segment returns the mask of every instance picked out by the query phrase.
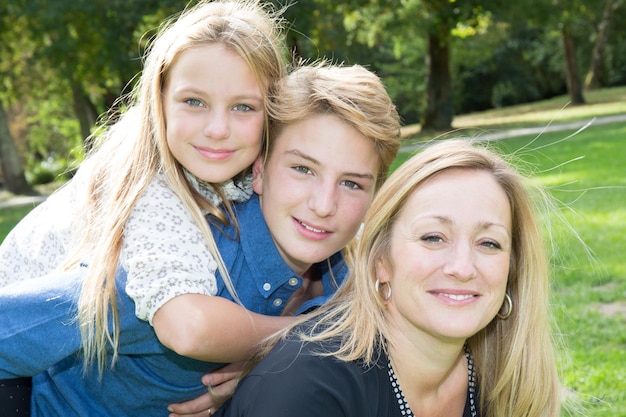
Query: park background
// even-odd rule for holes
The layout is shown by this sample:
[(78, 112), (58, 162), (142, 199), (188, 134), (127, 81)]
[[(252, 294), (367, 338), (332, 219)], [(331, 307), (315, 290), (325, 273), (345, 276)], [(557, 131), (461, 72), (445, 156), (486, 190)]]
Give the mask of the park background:
[[(560, 214), (572, 224), (584, 243), (566, 229), (554, 231), (554, 319), (567, 352), (561, 359), (565, 395), (584, 407), (584, 416), (626, 417), (626, 265), (623, 254), (626, 247), (626, 121), (626, 48), (626, 0), (607, 0), (298, 0), (285, 10), (286, 43), (292, 55), (310, 60), (326, 57), (335, 62), (364, 65), (381, 76), (402, 117), (404, 145), (396, 166), (428, 140), (463, 136), (486, 141), (512, 155), (560, 201)], [(162, 20), (188, 5), (184, 0), (3, 0), (0, 4), (0, 150), (0, 240), (34, 205), (11, 205), (21, 196), (46, 194), (64, 182), (81, 162), (87, 144), (84, 139), (97, 128), (99, 116), (115, 108), (115, 100), (129, 91), (141, 66), (141, 55)]]

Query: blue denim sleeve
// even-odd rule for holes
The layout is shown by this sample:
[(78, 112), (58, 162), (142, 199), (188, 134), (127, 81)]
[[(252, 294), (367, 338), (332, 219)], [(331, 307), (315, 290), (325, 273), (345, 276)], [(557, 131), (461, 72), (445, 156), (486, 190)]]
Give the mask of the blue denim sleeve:
[(81, 268), (76, 270), (50, 275), (13, 284), (0, 289), (0, 378), (9, 378), (34, 375), (48, 368), (60, 360), (76, 353), (80, 347), (80, 332), (76, 320), (76, 304), (80, 291), (84, 270)]

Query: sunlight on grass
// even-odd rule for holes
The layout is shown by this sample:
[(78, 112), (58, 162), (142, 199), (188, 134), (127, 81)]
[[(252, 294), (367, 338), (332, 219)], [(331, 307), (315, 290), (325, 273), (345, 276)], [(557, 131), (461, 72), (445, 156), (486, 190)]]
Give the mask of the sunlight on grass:
[[(615, 88), (601, 89), (585, 93), (586, 104), (582, 106), (573, 106), (569, 104), (570, 100), (567, 95), (558, 96), (548, 100), (511, 106), (504, 108), (454, 116), (453, 126), (456, 131), (455, 135), (463, 135), (472, 137), (505, 130), (504, 129), (541, 126), (545, 127), (554, 123), (578, 121), (590, 121), (595, 117), (618, 115), (626, 114), (626, 87), (619, 87)], [(402, 128), (403, 137), (413, 140), (423, 140), (419, 125), (409, 125)]]
[(503, 109), (495, 109), (477, 114), (459, 115), (454, 119), (454, 126), (460, 128), (467, 127), (501, 125), (534, 125), (556, 121), (567, 121), (591, 118), (597, 116), (620, 114), (626, 113), (626, 87), (603, 89), (586, 93), (587, 106), (569, 106), (569, 96), (560, 96), (544, 101), (507, 107)]

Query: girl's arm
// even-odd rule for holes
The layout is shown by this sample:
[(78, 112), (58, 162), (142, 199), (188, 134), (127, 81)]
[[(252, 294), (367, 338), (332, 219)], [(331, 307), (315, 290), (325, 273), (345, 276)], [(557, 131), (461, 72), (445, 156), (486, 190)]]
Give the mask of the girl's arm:
[(247, 360), (255, 353), (260, 342), (268, 336), (282, 329), (294, 321), (295, 317), (273, 317), (250, 312), (239, 305), (222, 297), (197, 294), (184, 294), (171, 299), (160, 308), (153, 317), (153, 326), (160, 342), (180, 355), (209, 362), (234, 362)]

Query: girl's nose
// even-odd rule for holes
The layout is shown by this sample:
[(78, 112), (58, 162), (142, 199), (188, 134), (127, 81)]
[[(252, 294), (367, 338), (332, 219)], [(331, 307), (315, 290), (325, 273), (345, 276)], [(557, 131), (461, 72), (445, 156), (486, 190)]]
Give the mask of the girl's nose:
[(210, 112), (207, 118), (204, 128), (203, 132), (205, 136), (212, 139), (221, 140), (229, 138), (230, 132), (229, 123), (227, 115), (222, 111), (215, 111)]

